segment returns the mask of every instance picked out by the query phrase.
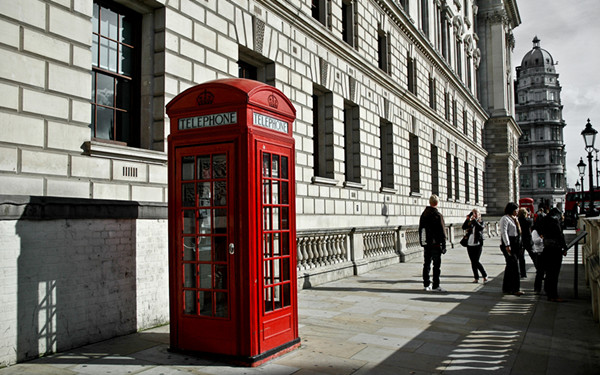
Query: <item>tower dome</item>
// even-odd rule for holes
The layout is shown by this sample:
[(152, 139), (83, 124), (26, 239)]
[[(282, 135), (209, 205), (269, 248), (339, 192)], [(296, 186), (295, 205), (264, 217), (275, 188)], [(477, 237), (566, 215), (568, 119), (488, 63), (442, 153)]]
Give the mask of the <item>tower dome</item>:
[(540, 48), (540, 40), (536, 35), (533, 40), (533, 49), (526, 54), (523, 58), (521, 64), (521, 69), (525, 70), (531, 68), (544, 68), (545, 71), (550, 71), (554, 72), (554, 61), (552, 57), (549, 52), (544, 49)]

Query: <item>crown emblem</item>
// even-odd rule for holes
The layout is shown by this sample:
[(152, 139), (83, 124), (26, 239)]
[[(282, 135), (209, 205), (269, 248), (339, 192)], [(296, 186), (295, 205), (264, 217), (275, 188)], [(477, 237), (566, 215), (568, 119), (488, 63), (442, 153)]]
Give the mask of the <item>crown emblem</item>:
[(210, 92), (205, 89), (205, 90), (201, 92), (198, 96), (196, 100), (199, 105), (201, 105), (212, 104), (214, 100), (214, 94)]
[(278, 108), (278, 101), (277, 97), (272, 94), (268, 96), (268, 105), (273, 108)]

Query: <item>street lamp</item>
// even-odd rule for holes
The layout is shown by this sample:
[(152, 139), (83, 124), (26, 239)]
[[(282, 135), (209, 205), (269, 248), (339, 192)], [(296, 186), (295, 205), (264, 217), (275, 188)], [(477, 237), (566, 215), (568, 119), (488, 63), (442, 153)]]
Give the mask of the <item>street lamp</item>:
[[(584, 214), (584, 178), (586, 165), (580, 157), (580, 161), (577, 165), (581, 182), (581, 193), (580, 202), (581, 200), (580, 207), (580, 214)], [(579, 182), (577, 182), (575, 186), (579, 187)]]
[(585, 129), (581, 133), (584, 139), (585, 144), (585, 148), (588, 153), (589, 177), (589, 193), (590, 201), (589, 208), (587, 216), (597, 216), (598, 214), (594, 209), (594, 189), (593, 182), (592, 159), (592, 152), (594, 149), (594, 145), (597, 132), (592, 126), (589, 119), (588, 120)]

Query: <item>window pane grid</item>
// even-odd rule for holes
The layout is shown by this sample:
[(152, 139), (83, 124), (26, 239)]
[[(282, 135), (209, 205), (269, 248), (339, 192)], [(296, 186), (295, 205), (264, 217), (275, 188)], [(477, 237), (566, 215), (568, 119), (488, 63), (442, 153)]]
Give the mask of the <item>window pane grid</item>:
[(180, 170), (181, 178), (181, 200), (183, 218), (182, 249), (183, 282), (182, 291), (184, 298), (184, 314), (224, 318), (228, 318), (229, 274), (229, 267), (227, 253), (227, 154), (208, 154), (196, 156), (185, 156), (181, 158)]

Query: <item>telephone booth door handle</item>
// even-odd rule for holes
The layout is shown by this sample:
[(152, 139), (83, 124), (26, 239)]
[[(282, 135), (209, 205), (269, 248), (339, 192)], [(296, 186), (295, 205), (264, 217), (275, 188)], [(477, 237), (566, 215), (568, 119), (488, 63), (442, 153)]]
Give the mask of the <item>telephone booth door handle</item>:
[(229, 252), (229, 254), (233, 255), (235, 252), (235, 245), (232, 243), (230, 243), (228, 248)]

